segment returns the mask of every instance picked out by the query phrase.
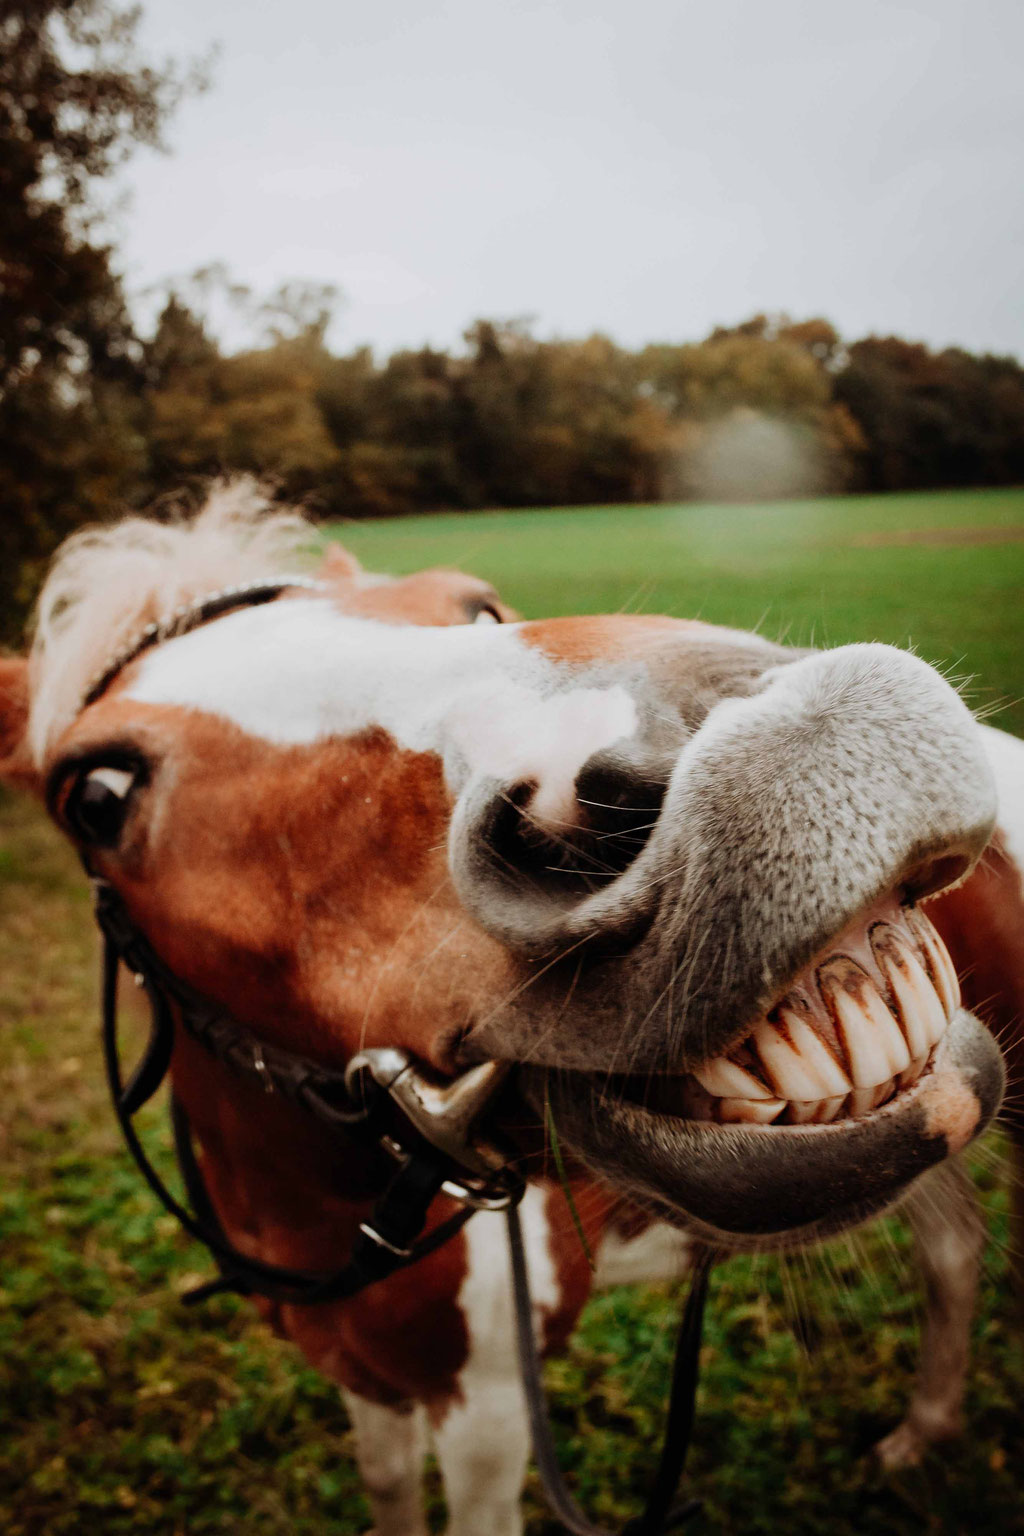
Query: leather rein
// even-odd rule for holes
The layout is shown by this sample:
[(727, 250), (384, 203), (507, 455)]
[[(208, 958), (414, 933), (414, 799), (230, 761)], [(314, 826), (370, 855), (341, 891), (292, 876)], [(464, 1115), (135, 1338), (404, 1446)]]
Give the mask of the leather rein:
[[(608, 1536), (576, 1506), (558, 1467), (544, 1393), (518, 1204), (527, 1185), (513, 1152), (482, 1133), (481, 1120), (510, 1069), (504, 1064), (485, 1062), (451, 1082), (433, 1081), (402, 1050), (363, 1050), (341, 1071), (265, 1042), (203, 997), (168, 968), (132, 920), (115, 886), (95, 873), (85, 858), (103, 943), (101, 1014), (104, 1057), (113, 1108), (128, 1150), (153, 1193), (187, 1233), (208, 1249), (220, 1273), (182, 1298), (190, 1306), (221, 1292), (263, 1296), (279, 1303), (311, 1305), (349, 1298), (440, 1249), (480, 1209), (506, 1213), (520, 1365), (538, 1470), (554, 1513), (573, 1536)], [(169, 1073), (177, 1026), (234, 1074), (283, 1097), (351, 1144), (386, 1153), (394, 1168), (368, 1219), (361, 1223), (346, 1264), (331, 1272), (310, 1272), (267, 1263), (237, 1248), (226, 1234), (207, 1189), (184, 1107), (171, 1091), (171, 1114), (175, 1151), (189, 1205), (180, 1202), (151, 1162), (133, 1121), (138, 1111), (156, 1095)], [(713, 1252), (698, 1250), (677, 1343), (664, 1445), (644, 1514), (626, 1525), (621, 1536), (660, 1536), (682, 1523), (701, 1506), (695, 1501), (674, 1504), (693, 1425), (703, 1313)], [(95, 702), (127, 664), (159, 641), (188, 631), (237, 607), (267, 602), (293, 587), (318, 586), (299, 577), (225, 589), (177, 610), (167, 621), (149, 625), (111, 660), (85, 691), (82, 707)], [(147, 997), (151, 1016), (148, 1043), (127, 1080), (122, 1067), (118, 1037), (118, 978), (123, 964)], [(442, 1193), (458, 1202), (456, 1213), (426, 1232), (432, 1202)]]

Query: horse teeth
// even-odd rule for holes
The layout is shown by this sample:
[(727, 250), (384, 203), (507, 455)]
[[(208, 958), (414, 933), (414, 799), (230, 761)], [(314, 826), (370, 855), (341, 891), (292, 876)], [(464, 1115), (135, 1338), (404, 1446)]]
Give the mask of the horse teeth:
[(855, 1088), (849, 1097), (848, 1110), (849, 1115), (856, 1118), (878, 1107), (890, 1097), (895, 1087), (895, 1078), (880, 1084)]
[(721, 1055), (693, 1069), (695, 1079), (714, 1102), (711, 1113), (721, 1123), (768, 1125), (780, 1119), (791, 1125), (828, 1124), (840, 1118), (864, 1116), (919, 1080), (959, 1001), (959, 988), (952, 962), (939, 935), (920, 911), (908, 910), (903, 923), (877, 922), (869, 933), (872, 954), (892, 998), (892, 1007), (868, 971), (847, 955), (835, 953), (817, 968), (817, 985), (835, 1024), (838, 1048), (807, 1019), (806, 1012), (789, 997), (755, 1025), (738, 1060)]
[(753, 1074), (722, 1056), (718, 1056), (700, 1067), (694, 1069), (694, 1075), (703, 1088), (710, 1094), (718, 1098), (769, 1100), (774, 1097), (772, 1090), (759, 1081)]
[(808, 1102), (792, 1101), (788, 1104), (787, 1113), (788, 1122), (792, 1124), (800, 1124), (811, 1123), (816, 1120), (821, 1104), (828, 1101), (812, 1101)]
[(844, 1093), (811, 1102), (790, 1102), (787, 1113), (788, 1121), (793, 1124), (821, 1124), (830, 1123), (840, 1117), (849, 1095)]
[(900, 1088), (910, 1087), (916, 1082), (923, 1072), (928, 1060), (928, 1055), (924, 1054), (913, 1059), (909, 1067), (899, 1074), (899, 1084)]
[(920, 909), (907, 909), (907, 920), (928, 959), (935, 987), (938, 992), (948, 1020), (961, 1006), (961, 994), (959, 980), (949, 952), (933, 924)]
[(855, 1088), (872, 1088), (887, 1082), (910, 1065), (911, 1051), (898, 1023), (874, 984), (862, 968), (846, 957), (837, 957), (821, 967), (818, 974), (822, 993), (831, 1006), (848, 1058), (851, 1077)]
[(832, 1097), (821, 1100), (815, 1107), (814, 1123), (830, 1123), (840, 1116), (848, 1096), (844, 1095)]
[(926, 1054), (944, 1035), (947, 1024), (947, 1013), (919, 958), (906, 938), (893, 928), (873, 938), (875, 955), (890, 987), (912, 1060)]
[(724, 1123), (743, 1123), (766, 1124), (772, 1123), (787, 1106), (786, 1100), (774, 1098), (757, 1100), (741, 1097), (722, 1097), (717, 1100), (716, 1107), (719, 1120)]
[(820, 1036), (790, 1008), (779, 1009), (779, 1026), (763, 1020), (754, 1030), (751, 1040), (777, 1093), (791, 1100), (813, 1102), (838, 1094), (845, 1094), (853, 1085)]

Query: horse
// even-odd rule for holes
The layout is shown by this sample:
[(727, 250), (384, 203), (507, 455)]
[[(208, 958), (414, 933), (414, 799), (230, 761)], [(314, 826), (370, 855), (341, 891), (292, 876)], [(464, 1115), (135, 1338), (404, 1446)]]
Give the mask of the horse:
[[(487, 1123), (460, 1142), (470, 1177), (431, 1182), (420, 1215), (426, 1242), (353, 1294), (296, 1298), (269, 1285), (255, 1299), (264, 1316), (342, 1389), (378, 1536), (423, 1536), (422, 1465), (429, 1436), (444, 1476), (451, 1536), (517, 1536), (529, 1443), (500, 1215), (472, 1192), (493, 1187), (495, 1146), (516, 1166), (535, 1338), (545, 1352), (564, 1345), (593, 1286), (678, 1275), (696, 1252), (807, 1244), (904, 1201), (928, 1283), (929, 1307), (919, 1376), (907, 1417), (879, 1448), (887, 1465), (906, 1464), (958, 1428), (982, 1229), (968, 1178), (952, 1159), (990, 1123), (1005, 1090), (1001, 1044), (1019, 1075), (1024, 1005), (1024, 745), (976, 722), (954, 689), (918, 657), (877, 643), (815, 652), (692, 620), (632, 615), (521, 621), (485, 581), (444, 569), (396, 579), (367, 573), (337, 546), (317, 558), (312, 528), (245, 485), (221, 486), (194, 517), (164, 523), (140, 516), (73, 535), (58, 552), (39, 599), (30, 654), (0, 659), (0, 774), (43, 799), (127, 933), (119, 953), (163, 999), (173, 1090), (212, 1223), (249, 1273), (324, 1274), (367, 1242), (389, 1247), (372, 1214), (395, 1176), (387, 1136), (367, 1146), (340, 1115), (308, 1113), (311, 1082), (416, 1079), (419, 1106), (469, 1100)], [(1024, 1146), (1024, 1115), (1009, 1121), (1015, 1147)], [(303, 1093), (284, 1090), (298, 1060)]]

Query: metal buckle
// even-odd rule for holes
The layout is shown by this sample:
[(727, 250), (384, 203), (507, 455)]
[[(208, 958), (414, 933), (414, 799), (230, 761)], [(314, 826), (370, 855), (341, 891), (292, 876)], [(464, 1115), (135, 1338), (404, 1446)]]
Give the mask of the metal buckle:
[(458, 1202), (475, 1210), (498, 1212), (506, 1210), (519, 1203), (525, 1191), (525, 1182), (506, 1168), (508, 1188), (498, 1189), (498, 1180), (489, 1188), (485, 1185), (447, 1179), (441, 1184), (442, 1192)]
[[(476, 1210), (502, 1211), (520, 1202), (525, 1190), (525, 1180), (510, 1167), (506, 1167), (491, 1177), (490, 1182), (469, 1177), (462, 1179), (447, 1178), (442, 1183), (440, 1191), (458, 1203)], [(402, 1167), (410, 1161), (411, 1153), (393, 1137), (385, 1134), (380, 1137), (380, 1146)]]
[(380, 1146), (398, 1163), (402, 1166), (409, 1162), (411, 1154), (392, 1136), (385, 1134), (380, 1137)]
[[(469, 1069), (453, 1081), (434, 1081), (421, 1074), (406, 1052), (392, 1048), (372, 1048), (359, 1052), (349, 1063), (345, 1080), (350, 1093), (357, 1097), (359, 1077), (366, 1071), (379, 1086), (384, 1087), (415, 1129), (429, 1142), (472, 1176), (466, 1181), (452, 1181), (458, 1200), (476, 1198), (475, 1183), (481, 1184), (480, 1200), (495, 1198), (507, 1203), (505, 1192), (493, 1197), (486, 1186), (506, 1171), (509, 1156), (477, 1130), (477, 1121), (510, 1072), (510, 1063), (490, 1061)], [(504, 1209), (504, 1203), (491, 1208)]]
[(368, 1222), (361, 1222), (359, 1226), (359, 1231), (379, 1247), (400, 1258), (409, 1258), (414, 1250), (394, 1245), (388, 1241)]
[(252, 1066), (259, 1078), (264, 1091), (269, 1095), (275, 1093), (275, 1084), (265, 1061), (262, 1044), (257, 1041), (254, 1046), (252, 1054)]

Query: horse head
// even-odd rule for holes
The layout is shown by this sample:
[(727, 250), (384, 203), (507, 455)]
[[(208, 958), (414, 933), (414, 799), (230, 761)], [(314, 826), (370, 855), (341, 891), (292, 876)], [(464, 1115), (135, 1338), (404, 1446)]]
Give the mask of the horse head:
[[(132, 522), (70, 541), (43, 591), (32, 658), (0, 663), (0, 741), (7, 775), (30, 783), (169, 969), (264, 1040), (340, 1067), (364, 1047), (397, 1047), (442, 1079), (488, 1060), (515, 1065), (497, 1111), (525, 1147), (551, 1124), (582, 1162), (673, 1219), (733, 1245), (823, 1233), (885, 1206), (925, 1169), (971, 1141), (996, 1111), (1004, 1083), (999, 1053), (989, 1033), (960, 1006), (955, 973), (919, 903), (966, 877), (993, 828), (994, 790), (975, 722), (954, 690), (919, 658), (876, 643), (813, 652), (697, 622), (626, 615), (519, 622), (486, 584), (447, 570), (396, 580), (369, 576), (336, 552), (305, 582), (290, 577), (309, 530), (246, 509), (244, 495), (223, 492), (191, 525)], [(274, 580), (273, 600), (235, 606), (180, 634), (173, 615), (226, 582)]]

